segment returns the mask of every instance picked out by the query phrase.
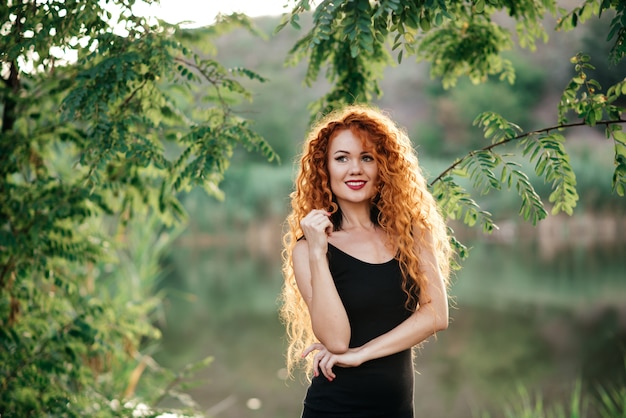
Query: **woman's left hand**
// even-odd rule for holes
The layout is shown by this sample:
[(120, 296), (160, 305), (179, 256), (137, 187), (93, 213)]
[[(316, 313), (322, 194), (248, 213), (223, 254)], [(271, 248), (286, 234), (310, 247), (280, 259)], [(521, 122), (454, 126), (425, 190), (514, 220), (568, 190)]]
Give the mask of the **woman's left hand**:
[(319, 343), (314, 343), (305, 349), (302, 355), (303, 359), (305, 357), (314, 351), (317, 351), (313, 360), (313, 368), (314, 376), (318, 376), (320, 371), (330, 382), (336, 377), (332, 369), (336, 365), (342, 367), (358, 367), (362, 362), (360, 357), (358, 348), (350, 348), (345, 353), (339, 354), (335, 354), (327, 350), (323, 344)]

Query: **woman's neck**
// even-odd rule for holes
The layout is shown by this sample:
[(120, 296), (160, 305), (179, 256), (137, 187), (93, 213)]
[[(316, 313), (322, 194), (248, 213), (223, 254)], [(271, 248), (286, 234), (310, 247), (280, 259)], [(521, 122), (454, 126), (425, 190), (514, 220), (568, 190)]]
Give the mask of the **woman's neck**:
[(376, 226), (371, 219), (371, 210), (369, 206), (359, 205), (358, 207), (352, 206), (344, 207), (347, 205), (343, 205), (339, 208), (341, 209), (342, 217), (341, 229), (345, 231), (358, 229), (363, 230), (373, 230)]

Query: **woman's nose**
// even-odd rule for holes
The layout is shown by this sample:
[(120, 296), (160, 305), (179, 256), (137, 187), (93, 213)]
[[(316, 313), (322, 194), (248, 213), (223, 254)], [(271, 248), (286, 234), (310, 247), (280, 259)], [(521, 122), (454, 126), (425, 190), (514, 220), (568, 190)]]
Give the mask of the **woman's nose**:
[(361, 162), (357, 160), (351, 164), (350, 170), (350, 174), (359, 174), (363, 171), (362, 170)]

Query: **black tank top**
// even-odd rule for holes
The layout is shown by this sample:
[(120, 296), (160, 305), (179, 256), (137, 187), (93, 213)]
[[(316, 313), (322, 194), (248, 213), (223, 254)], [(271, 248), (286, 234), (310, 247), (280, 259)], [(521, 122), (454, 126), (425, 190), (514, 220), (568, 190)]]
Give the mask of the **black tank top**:
[[(304, 400), (303, 418), (323, 417), (328, 418), (413, 418), (413, 391), (414, 373), (410, 349), (389, 356), (369, 361), (356, 368), (333, 367), (336, 377), (331, 383), (321, 374), (313, 379)], [(348, 254), (329, 244), (329, 265), (337, 290), (346, 310), (350, 322), (351, 332), (350, 347), (357, 347), (394, 328), (411, 315), (410, 311), (405, 308), (406, 294), (402, 291), (402, 276), (398, 261), (394, 259), (380, 264), (367, 263)]]

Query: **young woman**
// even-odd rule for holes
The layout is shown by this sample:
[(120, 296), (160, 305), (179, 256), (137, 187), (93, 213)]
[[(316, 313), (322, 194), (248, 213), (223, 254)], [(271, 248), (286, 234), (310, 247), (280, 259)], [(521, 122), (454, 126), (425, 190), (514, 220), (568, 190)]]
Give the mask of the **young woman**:
[(409, 138), (389, 117), (372, 107), (350, 106), (326, 116), (311, 131), (305, 143), (291, 200), (292, 210), (287, 219), (288, 230), (284, 238), (284, 281), (281, 315), (286, 324), (289, 341), (287, 363), (290, 373), (299, 363), (304, 363), (311, 380), (304, 402), (302, 417), (412, 418), (414, 374), (411, 349), (448, 325), (448, 305), (447, 288), (451, 253), (445, 224), (427, 187)]

